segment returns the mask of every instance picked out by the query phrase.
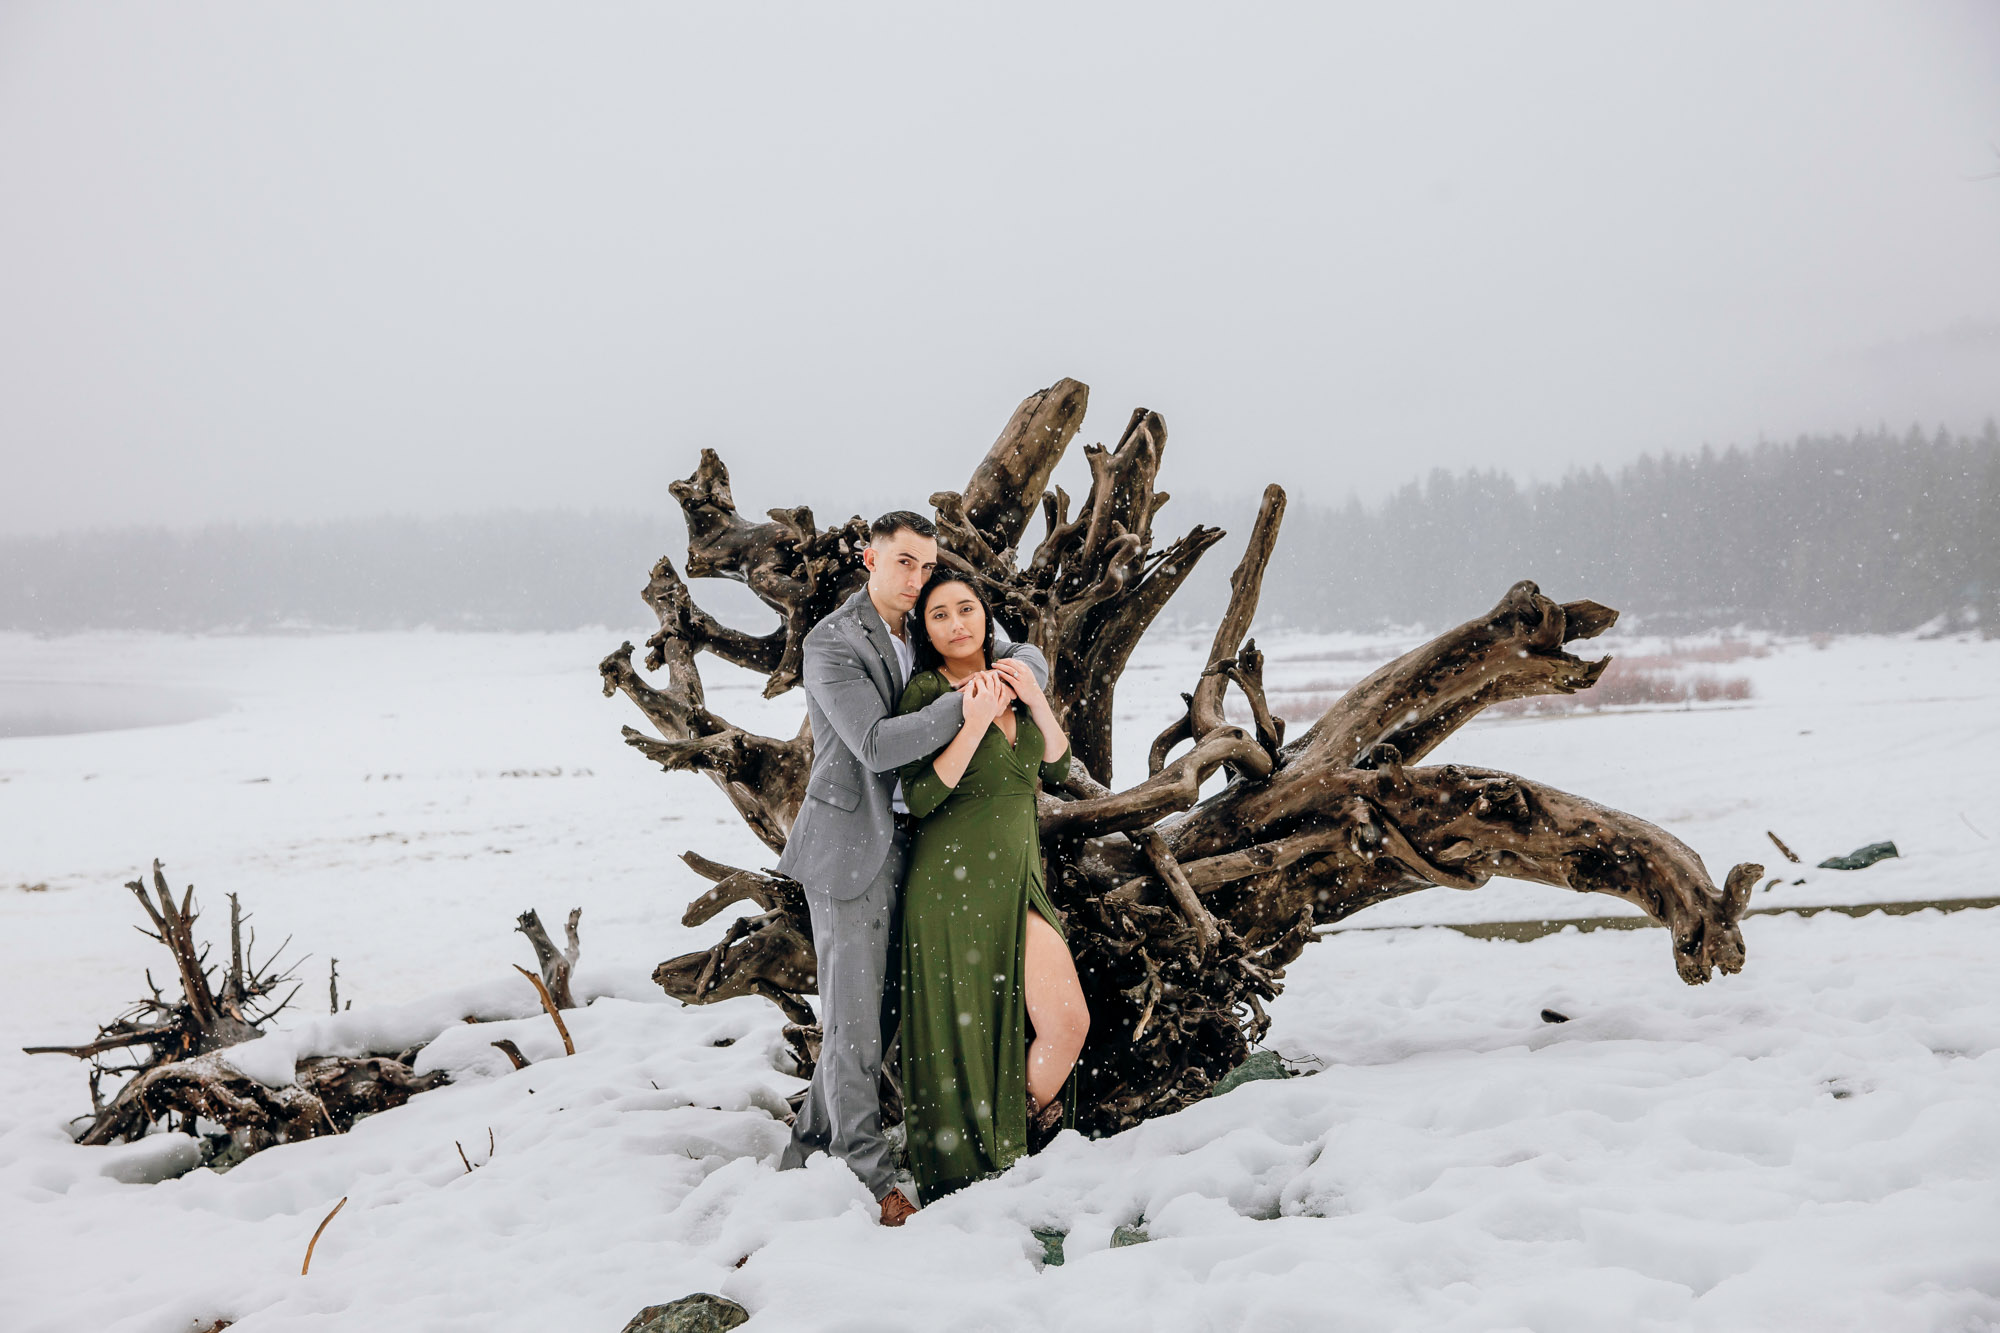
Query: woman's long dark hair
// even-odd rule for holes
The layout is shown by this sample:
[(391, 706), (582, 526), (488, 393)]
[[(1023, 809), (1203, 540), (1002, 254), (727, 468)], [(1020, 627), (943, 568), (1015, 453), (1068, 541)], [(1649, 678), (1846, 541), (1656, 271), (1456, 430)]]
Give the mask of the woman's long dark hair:
[(943, 658), (931, 641), (926, 620), (928, 606), (936, 591), (949, 584), (960, 584), (967, 587), (982, 609), (985, 627), (982, 649), (984, 666), (992, 666), (995, 631), (995, 622), (991, 606), (981, 590), (969, 577), (940, 565), (934, 572), (921, 591), (913, 613), (914, 621), (911, 640), (914, 650), (914, 667), (916, 672), (942, 668)]

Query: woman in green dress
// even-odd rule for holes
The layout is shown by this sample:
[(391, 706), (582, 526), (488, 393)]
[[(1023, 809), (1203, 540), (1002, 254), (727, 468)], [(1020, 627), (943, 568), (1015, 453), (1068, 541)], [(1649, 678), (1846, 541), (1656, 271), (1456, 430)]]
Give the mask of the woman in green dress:
[(963, 728), (940, 752), (901, 769), (903, 796), (917, 825), (903, 894), (901, 1067), (911, 1170), (926, 1201), (1002, 1170), (1028, 1151), (1031, 1120), (1038, 1142), (1055, 1133), (1063, 1110), (1060, 1096), (1088, 1032), (1088, 1013), (1075, 968), (1044, 882), (1035, 803), (1038, 781), (1061, 782), (1069, 765), (1069, 744), (1034, 676), (1018, 661), (992, 662), (992, 618), (976, 589), (941, 569), (918, 597), (915, 672), (902, 697), (899, 711), (913, 712), (955, 687), (965, 693)]

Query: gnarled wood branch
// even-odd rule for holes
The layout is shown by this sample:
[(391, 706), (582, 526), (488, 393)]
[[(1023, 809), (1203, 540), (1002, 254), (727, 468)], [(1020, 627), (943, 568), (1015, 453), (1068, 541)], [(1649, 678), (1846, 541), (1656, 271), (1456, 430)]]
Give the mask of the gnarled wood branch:
[(632, 646), (628, 640), (598, 665), (604, 694), (624, 693), (662, 733), (658, 738), (629, 727), (622, 729), (627, 743), (669, 771), (704, 772), (723, 791), (743, 819), (773, 851), (781, 851), (802, 800), (810, 770), (811, 737), (806, 723), (790, 741), (779, 741), (734, 727), (706, 708), (690, 653), (679, 639), (667, 639), (662, 655), (673, 666), (667, 691), (654, 688), (631, 665)]
[[(1267, 486), (1243, 556), (1230, 578), (1231, 598), (1217, 628), (1204, 672), (1189, 703), (1191, 728), (1195, 736), (1205, 736), (1225, 725), (1223, 699), (1226, 686), (1236, 668), (1260, 598), (1262, 579), (1275, 548), (1287, 500), (1280, 486)], [(1259, 695), (1257, 702), (1261, 706), (1261, 654), (1254, 659)]]
[(856, 517), (840, 528), (818, 531), (810, 508), (772, 509), (767, 523), (750, 523), (737, 512), (727, 470), (714, 450), (704, 449), (695, 474), (669, 486), (687, 520), (689, 532), (688, 572), (691, 577), (721, 577), (741, 582), (784, 619), (782, 648), (767, 681), (766, 696), (773, 697), (798, 683), (804, 635), (866, 580), (860, 556), (868, 541), (867, 523)]
[(1499, 702), (1536, 695), (1573, 693), (1595, 684), (1610, 659), (1590, 663), (1563, 651), (1565, 642), (1598, 636), (1616, 622), (1617, 612), (1588, 601), (1560, 605), (1543, 595), (1532, 581), (1516, 583), (1488, 614), (1466, 623), (1382, 667), (1344, 695), (1295, 745), (1306, 764), (1355, 765), (1377, 742), (1393, 743), (1407, 763), (1418, 761), (1483, 709)]
[(1226, 764), (1260, 777), (1271, 772), (1272, 758), (1256, 740), (1234, 726), (1223, 726), (1197, 742), (1193, 749), (1138, 785), (1106, 796), (1066, 803), (1044, 814), (1039, 822), (1044, 838), (1085, 838), (1144, 827), (1195, 805), (1202, 783)]
[(1088, 405), (1088, 387), (1072, 379), (1065, 379), (1023, 400), (972, 476), (963, 495), (962, 510), (965, 520), (996, 553), (1017, 546), (1055, 468), (1081, 424)]

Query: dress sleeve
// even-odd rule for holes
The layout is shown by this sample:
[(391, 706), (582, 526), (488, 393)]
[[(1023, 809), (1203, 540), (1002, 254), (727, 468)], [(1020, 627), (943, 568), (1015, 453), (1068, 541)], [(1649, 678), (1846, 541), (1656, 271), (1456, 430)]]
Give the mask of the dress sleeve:
[(1060, 785), (1065, 781), (1069, 772), (1074, 745), (1066, 748), (1062, 756), (1053, 762), (1045, 761), (1040, 765), (1040, 776), (1043, 782), (1052, 785)]
[[(929, 754), (902, 766), (899, 770), (905, 803), (914, 817), (921, 819), (934, 812), (954, 791), (938, 777), (933, 762), (946, 746), (940, 746)], [(899, 715), (919, 711), (942, 697), (946, 690), (944, 682), (935, 671), (928, 671), (915, 676), (906, 687), (898, 706)]]

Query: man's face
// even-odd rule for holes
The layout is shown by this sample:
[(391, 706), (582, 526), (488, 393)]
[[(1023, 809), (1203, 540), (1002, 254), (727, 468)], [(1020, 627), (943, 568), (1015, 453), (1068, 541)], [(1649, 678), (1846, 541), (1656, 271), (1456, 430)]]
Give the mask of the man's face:
[(879, 608), (890, 608), (904, 616), (914, 608), (922, 587), (935, 569), (937, 556), (936, 541), (908, 529), (901, 529), (890, 536), (875, 538), (863, 554), (864, 564), (869, 571), (869, 586), (871, 598)]

